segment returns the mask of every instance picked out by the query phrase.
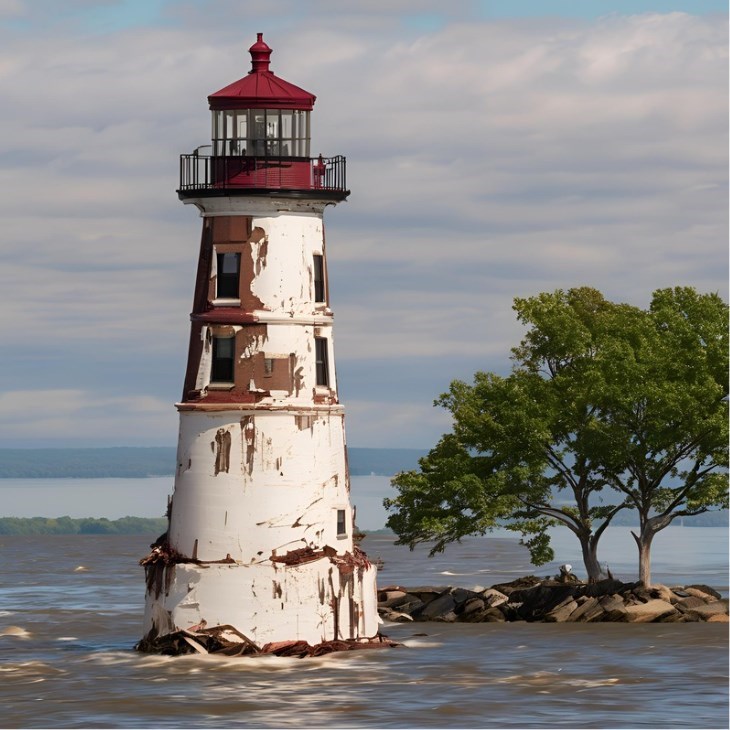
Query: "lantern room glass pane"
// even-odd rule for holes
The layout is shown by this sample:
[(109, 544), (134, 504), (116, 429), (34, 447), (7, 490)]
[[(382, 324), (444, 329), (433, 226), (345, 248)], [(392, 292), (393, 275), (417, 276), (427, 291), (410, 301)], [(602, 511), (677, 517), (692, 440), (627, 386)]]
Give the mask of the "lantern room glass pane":
[(282, 147), (281, 152), (282, 156), (290, 156), (294, 154), (293, 149), (294, 149), (293, 116), (293, 112), (289, 110), (281, 110), (281, 135)]
[(246, 155), (247, 151), (247, 134), (248, 124), (247, 111), (238, 112), (237, 118), (238, 132), (238, 155)]
[(264, 110), (251, 110), (251, 128), (250, 132), (251, 136), (249, 146), (250, 151), (249, 154), (256, 156), (265, 156), (266, 124), (266, 115)]

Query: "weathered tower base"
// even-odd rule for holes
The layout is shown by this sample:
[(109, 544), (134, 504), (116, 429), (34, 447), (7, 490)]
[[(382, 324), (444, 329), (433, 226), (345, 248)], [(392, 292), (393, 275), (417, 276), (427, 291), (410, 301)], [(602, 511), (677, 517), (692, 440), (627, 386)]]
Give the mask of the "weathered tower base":
[[(257, 565), (241, 565), (233, 561), (201, 562), (180, 562), (165, 544), (154, 547), (144, 562), (147, 581), (146, 632), (136, 649), (148, 652), (169, 654), (214, 653), (241, 655), (268, 653), (300, 656), (394, 644), (378, 633), (375, 569), (358, 548), (343, 556), (326, 547), (318, 551), (307, 548), (292, 551)], [(296, 627), (296, 635), (285, 641), (273, 628), (282, 625)], [(271, 610), (279, 614), (272, 622)]]

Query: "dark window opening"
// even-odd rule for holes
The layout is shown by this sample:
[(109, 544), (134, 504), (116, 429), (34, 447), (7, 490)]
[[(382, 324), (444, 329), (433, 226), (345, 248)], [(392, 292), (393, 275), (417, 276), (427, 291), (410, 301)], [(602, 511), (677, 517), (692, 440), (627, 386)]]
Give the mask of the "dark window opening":
[(213, 336), (213, 348), (211, 372), (211, 382), (216, 383), (234, 383), (234, 365), (235, 337), (217, 337)]
[(315, 254), (314, 257), (314, 302), (325, 302), (325, 292), (324, 269), (324, 259), (323, 255)]
[(217, 290), (216, 294), (218, 298), (228, 298), (239, 299), (240, 253), (217, 253)]
[(327, 340), (324, 338), (315, 338), (316, 360), (316, 385), (321, 386), (329, 386), (328, 359)]
[(274, 367), (274, 358), (264, 358), (264, 376), (268, 377), (272, 376)]
[(342, 536), (347, 535), (346, 520), (346, 510), (342, 509), (337, 509), (337, 535)]

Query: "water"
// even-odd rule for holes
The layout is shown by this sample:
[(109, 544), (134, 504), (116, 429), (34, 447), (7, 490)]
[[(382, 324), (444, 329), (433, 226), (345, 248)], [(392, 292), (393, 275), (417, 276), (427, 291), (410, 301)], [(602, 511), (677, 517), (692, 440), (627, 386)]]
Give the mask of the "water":
[[(144, 577), (137, 562), (154, 536), (91, 536), (0, 537), (0, 631), (14, 625), (29, 633), (0, 637), (0, 727), (206, 727), (553, 728), (727, 727), (727, 624), (614, 625), (610, 624), (388, 624), (383, 630), (405, 647), (325, 656), (317, 659), (169, 657), (139, 655), (130, 649), (140, 636)], [(363, 547), (385, 561), (380, 583), (473, 585), (492, 583), (535, 571), (514, 538), (469, 539), (430, 561), (422, 549), (412, 553), (383, 536), (369, 536)], [(715, 586), (727, 585), (727, 556), (715, 551), (706, 561), (706, 581)], [(684, 528), (686, 547), (697, 537), (702, 544), (703, 528)]]
[[(313, 659), (140, 656), (131, 649), (140, 637), (144, 587), (143, 572), (137, 563), (155, 536), (84, 536), (0, 537), (0, 634), (14, 625), (13, 634), (0, 636), (0, 728), (112, 727), (277, 728), (299, 727), (430, 728), (722, 728), (728, 727), (728, 624), (387, 624), (382, 630), (405, 647), (330, 655)], [(379, 584), (487, 586), (529, 573), (548, 576), (567, 560), (580, 575), (582, 566), (574, 538), (565, 530), (555, 532), (556, 561), (536, 569), (526, 551), (510, 533), (466, 540), (430, 560), (424, 547), (411, 552), (381, 535), (370, 535), (363, 544), (370, 556), (384, 559)], [(142, 480), (6, 480), (0, 486), (1, 512), (29, 516), (160, 516), (172, 479)], [(728, 528), (669, 528), (655, 539), (654, 579), (668, 584), (702, 582), (728, 594)], [(604, 537), (601, 557), (618, 577), (632, 581), (636, 574), (636, 550), (627, 528), (612, 528)], [(378, 506), (387, 478), (354, 477), (353, 501), (365, 503), (368, 526), (381, 526)]]

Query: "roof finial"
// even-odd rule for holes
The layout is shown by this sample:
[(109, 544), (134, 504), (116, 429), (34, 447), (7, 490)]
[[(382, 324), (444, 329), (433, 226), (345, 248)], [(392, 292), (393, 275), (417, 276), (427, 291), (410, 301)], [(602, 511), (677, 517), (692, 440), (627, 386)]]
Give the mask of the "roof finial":
[(263, 33), (257, 33), (257, 40), (249, 49), (252, 59), (252, 69), (250, 73), (259, 72), (269, 72), (270, 57), (272, 50), (263, 40)]

